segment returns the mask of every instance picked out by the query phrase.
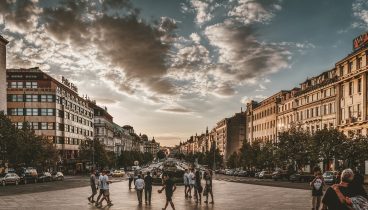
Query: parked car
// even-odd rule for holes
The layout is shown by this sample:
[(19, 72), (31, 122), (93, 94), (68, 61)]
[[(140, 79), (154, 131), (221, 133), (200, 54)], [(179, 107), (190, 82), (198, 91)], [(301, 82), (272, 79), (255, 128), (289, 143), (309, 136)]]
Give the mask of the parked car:
[(259, 178), (259, 176), (261, 172), (256, 172), (254, 175), (255, 178)]
[(121, 170), (114, 170), (112, 173), (112, 177), (123, 177), (125, 174), (125, 172)]
[(0, 177), (0, 181), (3, 186), (10, 184), (13, 184), (18, 185), (20, 182), (20, 177), (15, 173), (6, 173), (4, 177)]
[(26, 168), (24, 167), (19, 169), (17, 174), (19, 175), (21, 183), (25, 184), (32, 183), (37, 183), (38, 179), (38, 174), (36, 169), (30, 167)]
[(267, 171), (261, 171), (259, 175), (258, 174), (258, 178), (263, 179), (268, 179), (272, 178), (272, 176), (271, 172)]
[(54, 172), (52, 175), (52, 180), (58, 181), (57, 180), (63, 181), (64, 180), (64, 176), (62, 172)]
[(326, 171), (323, 173), (323, 177), (326, 184), (333, 184), (335, 181), (335, 173), (336, 173), (338, 172), (330, 171)]
[(277, 170), (273, 172), (272, 175), (272, 179), (276, 181), (279, 180), (289, 180), (290, 174), (289, 175), (288, 171), (284, 170)]
[(289, 179), (292, 182), (310, 182), (314, 179), (314, 175), (309, 173), (299, 172), (292, 174)]
[(41, 182), (48, 182), (52, 181), (52, 177), (51, 173), (47, 172), (42, 172), (44, 173), (40, 173), (38, 176), (38, 181)]
[(237, 175), (243, 177), (249, 176), (248, 175), (247, 171), (242, 170), (240, 171), (239, 171)]

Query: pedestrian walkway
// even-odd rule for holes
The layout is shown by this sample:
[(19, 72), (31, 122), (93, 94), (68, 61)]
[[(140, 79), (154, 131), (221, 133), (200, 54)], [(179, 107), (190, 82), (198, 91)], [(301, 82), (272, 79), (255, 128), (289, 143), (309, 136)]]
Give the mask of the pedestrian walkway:
[[(193, 199), (186, 200), (184, 197), (184, 186), (178, 186), (177, 191), (175, 191), (173, 199), (177, 210), (237, 210), (251, 209), (264, 210), (268, 209), (299, 210), (310, 209), (310, 192), (305, 190), (253, 185), (213, 180), (213, 185), (215, 204), (213, 205), (207, 204), (197, 205)], [(7, 196), (0, 196), (0, 209), (43, 209), (47, 210), (72, 209), (98, 209), (87, 202), (87, 198), (90, 194), (90, 187), (81, 187), (71, 189)], [(152, 206), (146, 206), (143, 201), (143, 206), (138, 206), (137, 198), (135, 190), (129, 191), (127, 181), (113, 183), (110, 186), (111, 199), (115, 206), (108, 208), (105, 203), (103, 209), (111, 209), (142, 210), (146, 209), (153, 210), (161, 210), (165, 201), (165, 193), (160, 194), (156, 193), (160, 186), (154, 186), (152, 194)]]

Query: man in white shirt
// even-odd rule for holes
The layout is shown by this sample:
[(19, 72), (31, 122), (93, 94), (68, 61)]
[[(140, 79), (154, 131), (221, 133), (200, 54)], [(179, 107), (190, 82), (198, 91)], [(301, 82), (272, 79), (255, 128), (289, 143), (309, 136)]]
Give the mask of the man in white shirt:
[(100, 196), (100, 194), (97, 200), (96, 205), (98, 207), (102, 207), (102, 203), (104, 199), (105, 201), (106, 199), (108, 207), (114, 205), (111, 203), (109, 191), (109, 184), (113, 183), (111, 181), (110, 182), (106, 173), (106, 171), (103, 171), (102, 175), (99, 179), (100, 186), (103, 193), (103, 197), (100, 202), (98, 201)]
[(138, 175), (137, 180), (135, 182), (135, 187), (137, 194), (137, 196), (139, 203), (140, 206), (142, 204), (142, 200), (143, 190), (145, 185), (144, 181), (141, 176), (142, 175)]
[(190, 187), (189, 180), (189, 176), (188, 169), (185, 169), (185, 172), (183, 178), (185, 189), (185, 198), (189, 197), (188, 196), (189, 191)]

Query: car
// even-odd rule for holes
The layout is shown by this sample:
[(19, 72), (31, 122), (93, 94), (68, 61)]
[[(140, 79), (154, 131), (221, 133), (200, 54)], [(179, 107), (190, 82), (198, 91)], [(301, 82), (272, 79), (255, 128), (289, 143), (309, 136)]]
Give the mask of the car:
[(43, 182), (48, 182), (52, 181), (52, 177), (51, 173), (47, 172), (42, 172), (44, 173), (40, 173), (38, 176), (38, 181)]
[(5, 175), (5, 176), (0, 178), (0, 183), (4, 186), (8, 185), (9, 184), (13, 184), (18, 185), (20, 182), (20, 177), (15, 173), (8, 173), (6, 174)]
[(17, 173), (20, 178), (21, 183), (25, 184), (32, 183), (37, 183), (38, 179), (38, 174), (36, 169), (31, 167), (25, 168), (26, 167), (21, 167), (23, 168), (18, 169), (18, 173)]
[(261, 172), (256, 172), (254, 175), (255, 178), (259, 178), (259, 176)]
[(249, 176), (248, 175), (247, 171), (241, 170), (238, 172), (238, 176), (243, 177)]
[(333, 184), (335, 181), (335, 173), (336, 173), (338, 172), (330, 171), (325, 171), (323, 174), (324, 182), (327, 184)]
[(310, 182), (314, 179), (314, 175), (309, 173), (302, 172), (298, 172), (296, 173), (295, 173), (291, 175), (290, 176), (289, 180), (292, 182)]
[(112, 177), (123, 177), (125, 174), (126, 173), (122, 170), (114, 170), (112, 173)]
[(258, 174), (258, 178), (263, 179), (267, 179), (272, 178), (272, 176), (271, 172), (267, 171), (261, 171), (259, 175)]
[(277, 170), (273, 172), (272, 175), (272, 179), (276, 181), (279, 180), (289, 180), (290, 174), (289, 175), (288, 171), (284, 170)]
[(59, 180), (62, 181), (64, 180), (64, 176), (62, 172), (54, 172), (52, 175), (52, 180), (57, 181)]

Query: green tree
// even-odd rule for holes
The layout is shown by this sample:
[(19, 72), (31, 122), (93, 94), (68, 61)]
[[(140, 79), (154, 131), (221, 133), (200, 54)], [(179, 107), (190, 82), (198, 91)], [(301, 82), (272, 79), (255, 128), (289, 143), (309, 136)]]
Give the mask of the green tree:
[(311, 154), (312, 154), (310, 145), (311, 141), (310, 134), (300, 129), (294, 127), (289, 130), (284, 132), (281, 132), (279, 136), (279, 140), (277, 144), (277, 156), (280, 162), (283, 162), (288, 165), (290, 164), (293, 165), (295, 164), (297, 168), (300, 168), (307, 164), (310, 164), (311, 160)]
[(330, 161), (335, 158), (336, 159), (343, 159), (344, 149), (342, 145), (347, 141), (347, 137), (341, 132), (336, 129), (325, 129), (317, 131), (316, 132), (312, 138), (312, 143), (315, 153), (318, 153), (318, 156), (323, 159), (323, 164), (324, 162), (325, 169), (328, 169)]
[(95, 139), (93, 140), (88, 142), (88, 143), (80, 145), (79, 149), (80, 159), (84, 160), (88, 160), (92, 162), (94, 157), (94, 160), (97, 168), (105, 168), (111, 166), (112, 166), (112, 161), (110, 156), (106, 150), (104, 144), (99, 141), (100, 140)]
[(343, 160), (347, 161), (347, 166), (351, 168), (359, 167), (364, 165), (364, 161), (368, 159), (368, 137), (366, 136), (359, 135), (351, 139), (347, 139), (345, 142), (344, 141), (342, 146), (343, 154)]
[(239, 156), (237, 152), (234, 152), (234, 153), (230, 155), (227, 161), (227, 167), (232, 168), (238, 168), (240, 166), (239, 161)]

